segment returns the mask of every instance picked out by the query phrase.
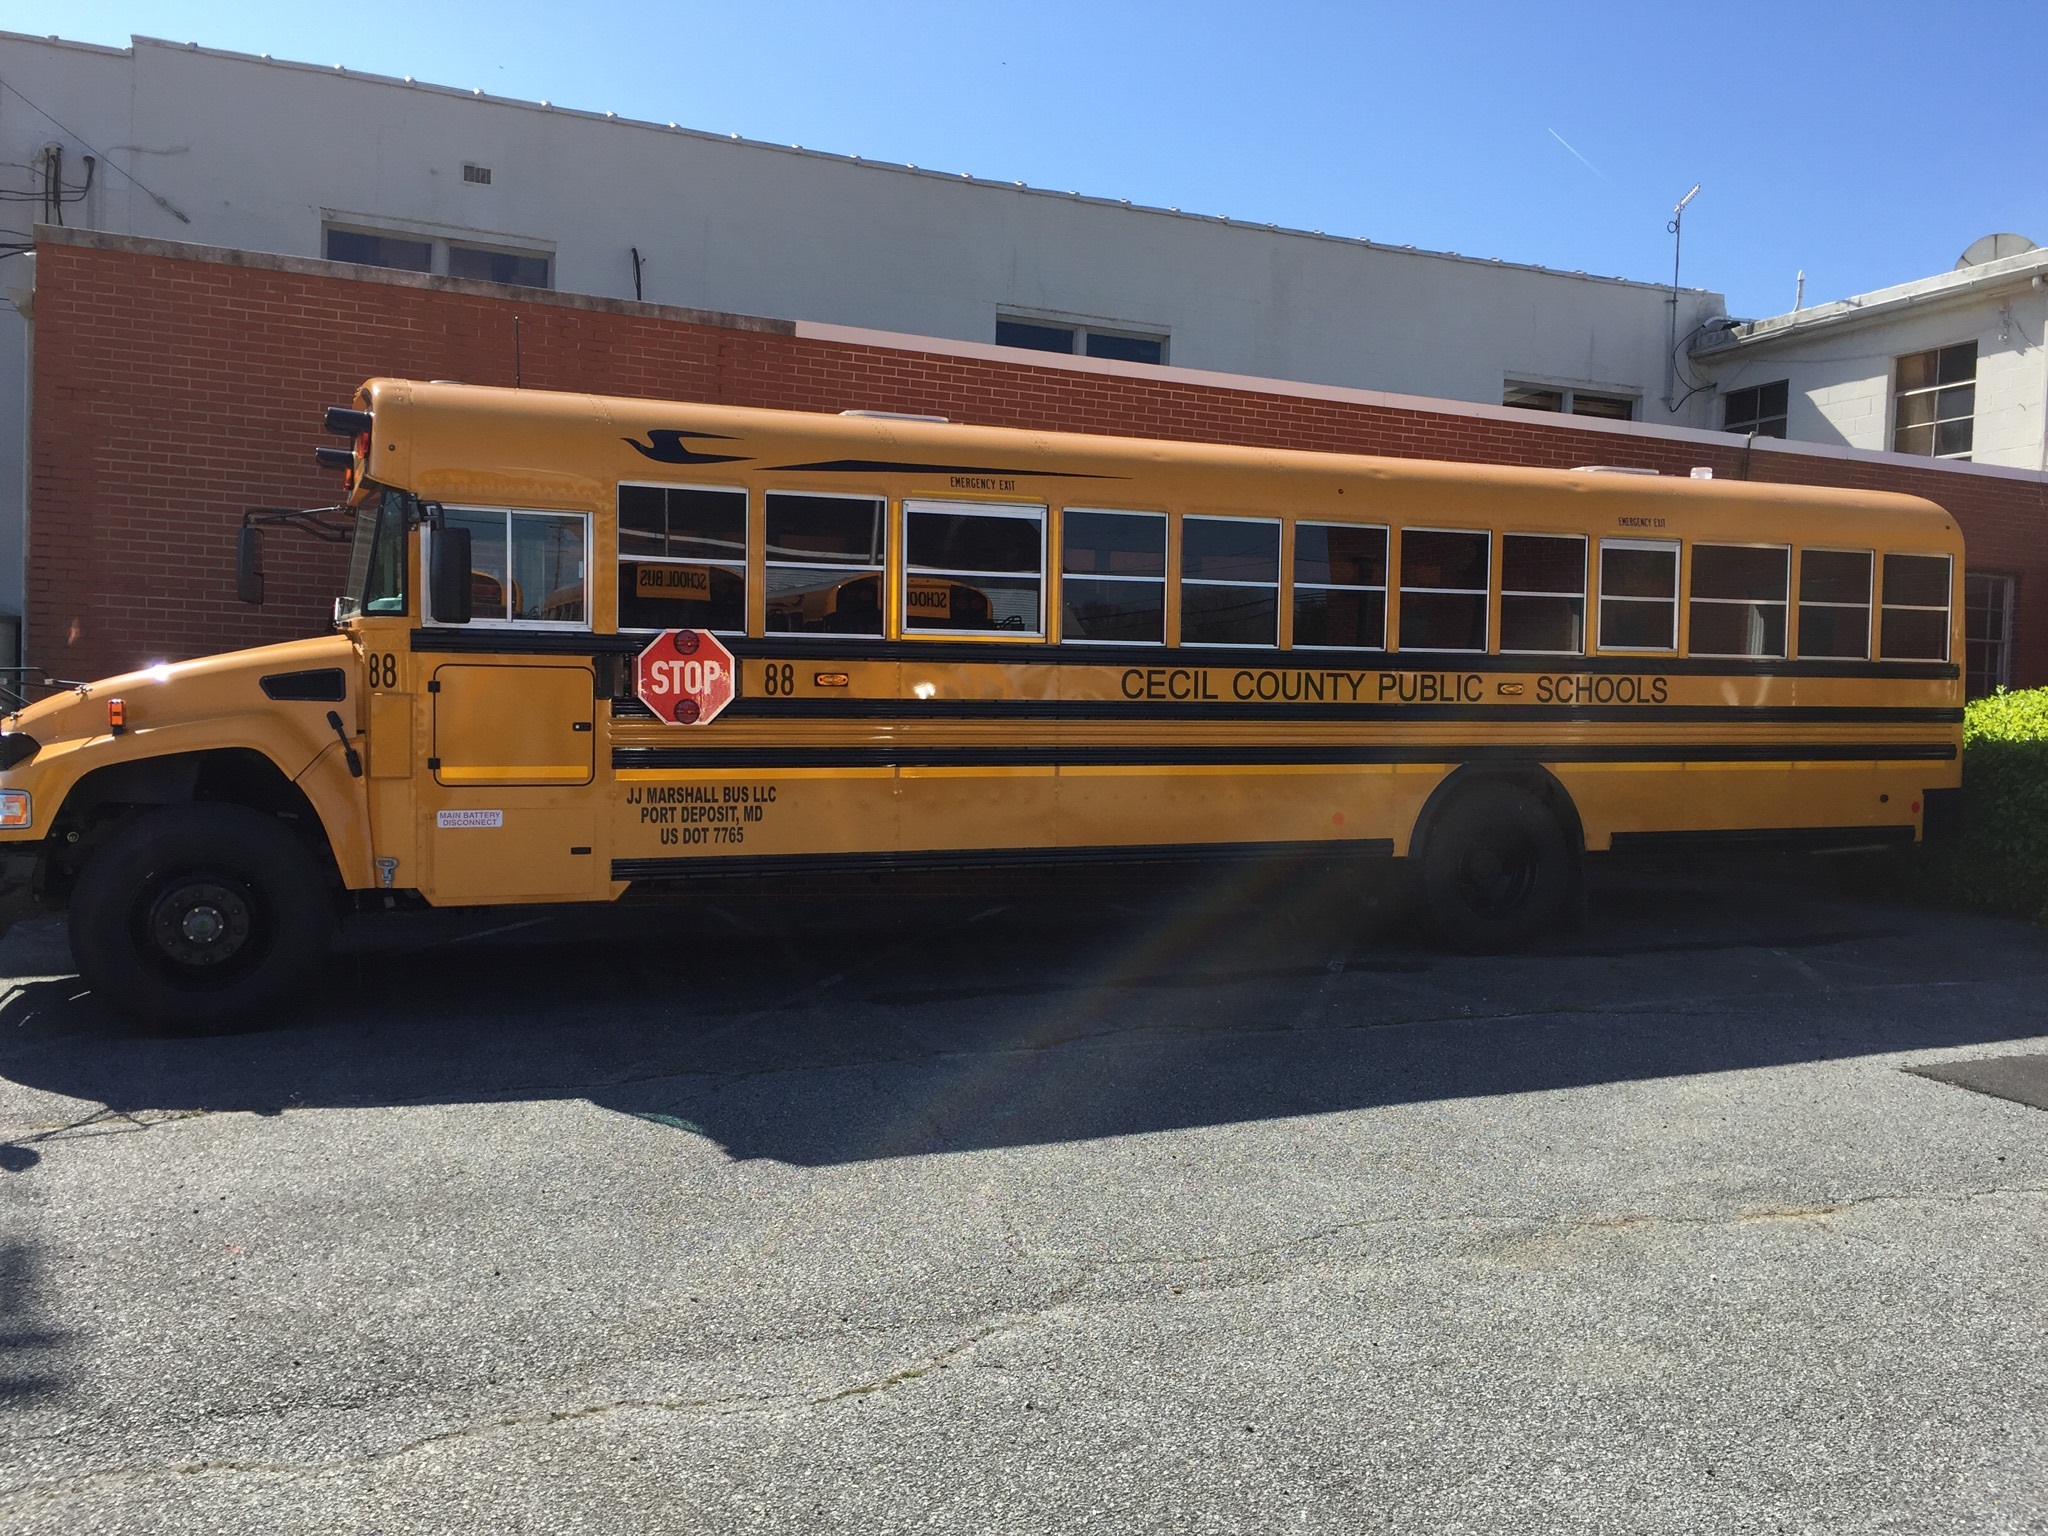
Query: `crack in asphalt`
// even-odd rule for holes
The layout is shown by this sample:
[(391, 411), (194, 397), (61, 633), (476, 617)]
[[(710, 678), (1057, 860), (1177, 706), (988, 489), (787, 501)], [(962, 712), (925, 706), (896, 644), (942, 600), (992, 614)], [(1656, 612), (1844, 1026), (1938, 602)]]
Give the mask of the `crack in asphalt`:
[(294, 1462), (230, 1458), (213, 1458), (130, 1467), (111, 1467), (0, 1488), (0, 1512), (89, 1492), (105, 1486), (220, 1473), (237, 1473), (299, 1477), (330, 1475), (393, 1461), (433, 1447), (526, 1428), (545, 1428), (632, 1410), (725, 1417), (801, 1412), (890, 1393), (952, 1367), (994, 1338), (1018, 1332), (1072, 1308), (1063, 1298), (1072, 1286), (1061, 1288), (1045, 1306), (997, 1315), (934, 1354), (898, 1369), (824, 1392), (718, 1397), (634, 1397), (598, 1400), (569, 1407), (503, 1415), (426, 1434), (400, 1444), (352, 1456)]

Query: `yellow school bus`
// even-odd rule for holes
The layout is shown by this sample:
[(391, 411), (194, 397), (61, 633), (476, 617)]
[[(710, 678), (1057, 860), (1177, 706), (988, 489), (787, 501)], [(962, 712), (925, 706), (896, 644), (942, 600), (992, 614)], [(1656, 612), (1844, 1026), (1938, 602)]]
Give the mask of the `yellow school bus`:
[[(0, 740), (0, 910), (66, 912), (83, 977), (120, 1007), (174, 1027), (248, 1013), (315, 966), (337, 916), (353, 907), (595, 901), (737, 875), (1172, 857), (1369, 855), (1410, 860), (1426, 916), (1448, 944), (1477, 951), (1521, 945), (1571, 910), (1586, 853), (1753, 838), (1816, 846), (1909, 842), (1953, 819), (1959, 794), (1961, 537), (1941, 508), (1906, 496), (1585, 470), (1561, 472), (995, 429), (859, 412), (835, 416), (376, 379), (326, 422), (351, 445), (319, 450), (345, 476), (354, 550), (332, 635), (157, 667), (66, 689), (8, 716)], [(713, 635), (738, 659), (736, 699), (707, 724), (671, 724), (636, 699), (634, 656), (669, 630)], [(261, 600), (258, 518), (240, 547), (243, 596)]]

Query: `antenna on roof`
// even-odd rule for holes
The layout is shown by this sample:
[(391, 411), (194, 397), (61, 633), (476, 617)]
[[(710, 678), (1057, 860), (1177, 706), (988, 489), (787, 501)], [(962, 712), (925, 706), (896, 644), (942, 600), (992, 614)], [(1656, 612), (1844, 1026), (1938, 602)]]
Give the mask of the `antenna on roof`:
[(1663, 403), (1668, 412), (1675, 411), (1677, 331), (1682, 220), (1685, 209), (1701, 190), (1701, 184), (1695, 184), (1676, 204), (1666, 230), (1674, 235), (1674, 266), (1669, 301), (1669, 344), (1667, 354), (1667, 380)]

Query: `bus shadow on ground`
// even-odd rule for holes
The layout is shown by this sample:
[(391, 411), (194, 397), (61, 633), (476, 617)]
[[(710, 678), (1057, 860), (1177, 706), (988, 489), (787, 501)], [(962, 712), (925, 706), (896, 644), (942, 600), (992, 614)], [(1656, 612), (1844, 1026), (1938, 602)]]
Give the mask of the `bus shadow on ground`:
[(1526, 955), (1472, 959), (1430, 950), (1407, 927), (1391, 886), (1352, 870), (1258, 867), (1085, 878), (1020, 874), (976, 881), (868, 883), (802, 893), (733, 892), (675, 906), (432, 915), (362, 924), (329, 967), (317, 999), (293, 1018), (250, 1033), (199, 1039), (150, 1038), (125, 1029), (67, 978), (25, 983), (0, 1008), (0, 1074), (128, 1114), (575, 1098), (710, 1138), (734, 1158), (820, 1164), (1068, 1141), (1433, 1100), (1501, 1095), (2028, 1038), (2048, 1031), (2039, 979), (2048, 971), (2048, 936), (2028, 925), (1846, 898), (1806, 884), (1748, 874), (1601, 873), (1585, 928)]

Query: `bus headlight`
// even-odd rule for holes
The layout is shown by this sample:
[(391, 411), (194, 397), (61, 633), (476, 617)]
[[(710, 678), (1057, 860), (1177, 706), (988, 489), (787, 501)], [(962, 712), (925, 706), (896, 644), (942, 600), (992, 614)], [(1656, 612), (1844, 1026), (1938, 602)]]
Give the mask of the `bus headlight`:
[(30, 792), (17, 790), (0, 790), (0, 830), (17, 830), (29, 828), (32, 824), (32, 806)]

